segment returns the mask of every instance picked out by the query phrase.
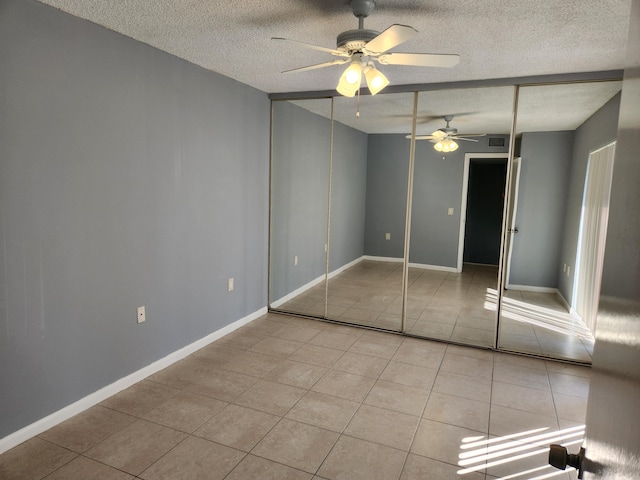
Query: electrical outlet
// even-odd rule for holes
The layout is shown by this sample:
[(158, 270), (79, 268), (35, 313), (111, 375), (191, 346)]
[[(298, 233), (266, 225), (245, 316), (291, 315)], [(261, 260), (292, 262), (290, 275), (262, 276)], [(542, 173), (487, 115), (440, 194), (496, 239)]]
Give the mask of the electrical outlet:
[(571, 267), (568, 264), (567, 266), (567, 272), (566, 270), (567, 276), (570, 276)]
[(294, 256), (294, 266), (297, 266), (298, 264), (298, 256), (296, 256), (298, 255)]
[(386, 233), (385, 236), (385, 240), (390, 240), (390, 233)]
[(448, 215), (451, 216), (454, 214), (454, 208), (448, 208)]
[(567, 264), (565, 262), (563, 265), (563, 272), (567, 273), (566, 272), (567, 268)]
[(234, 289), (234, 278), (232, 277), (233, 278), (228, 278), (227, 285), (228, 292), (232, 292)]
[(146, 321), (146, 311), (145, 306), (141, 306), (137, 308), (137, 323), (142, 323)]

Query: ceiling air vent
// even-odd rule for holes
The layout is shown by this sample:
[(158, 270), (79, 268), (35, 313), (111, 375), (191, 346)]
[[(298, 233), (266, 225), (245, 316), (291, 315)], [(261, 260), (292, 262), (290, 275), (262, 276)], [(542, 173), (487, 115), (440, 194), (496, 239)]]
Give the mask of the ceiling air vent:
[(491, 136), (488, 140), (488, 146), (493, 147), (504, 147), (505, 145), (505, 139), (503, 138), (497, 138), (499, 137), (491, 138)]

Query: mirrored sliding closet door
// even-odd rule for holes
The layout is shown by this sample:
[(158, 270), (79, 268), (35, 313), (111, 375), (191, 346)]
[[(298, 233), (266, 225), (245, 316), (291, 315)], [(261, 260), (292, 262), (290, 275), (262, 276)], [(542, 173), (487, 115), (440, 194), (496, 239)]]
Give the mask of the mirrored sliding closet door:
[(269, 307), (284, 312), (323, 317), (325, 313), (327, 231), (328, 220), (329, 180), (331, 141), (331, 98), (318, 100), (284, 101), (272, 101), (270, 262), (269, 275)]
[(334, 117), (331, 192), (330, 238), (327, 313), (329, 319), (400, 332), (403, 296), (402, 287), (410, 143), (404, 136), (411, 132), (414, 94), (408, 93), (359, 97), (359, 102), (354, 98), (338, 97), (334, 98)]
[(513, 159), (505, 250), (504, 286), (500, 322), (499, 349), (567, 360), (590, 363), (593, 348), (596, 305), (591, 300), (599, 297), (598, 266), (605, 236), (608, 198), (620, 100), (620, 81), (526, 86), (519, 88), (517, 109), (515, 154)]
[(497, 308), (497, 284), (510, 131), (513, 117), (513, 86), (419, 92), (415, 160), (412, 174), (413, 192), (411, 219), (407, 301), (405, 331), (413, 335), (493, 348), (496, 336)]

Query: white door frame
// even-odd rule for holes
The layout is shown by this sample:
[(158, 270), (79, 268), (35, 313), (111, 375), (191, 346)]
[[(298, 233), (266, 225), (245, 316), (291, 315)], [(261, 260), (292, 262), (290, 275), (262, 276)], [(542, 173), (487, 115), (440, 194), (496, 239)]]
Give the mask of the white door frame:
[[(515, 178), (512, 201), (511, 200), (510, 217), (507, 224), (508, 232), (508, 248), (506, 270), (506, 276), (504, 280), (504, 288), (507, 289), (510, 287), (510, 272), (513, 247), (515, 236), (517, 208), (518, 204), (519, 188), (520, 177), (522, 165), (522, 158), (519, 157), (514, 158), (512, 166), (518, 165)], [(511, 185), (506, 187), (510, 189)]]
[(503, 158), (508, 161), (509, 157), (508, 151), (503, 153), (465, 153), (463, 176), (462, 195), (460, 217), (459, 239), (458, 248), (458, 255), (456, 272), (462, 273), (465, 233), (467, 204), (468, 186), (468, 182), (470, 162), (471, 159), (486, 159)]
[(599, 300), (608, 220), (609, 201), (611, 189), (615, 152), (617, 143), (615, 139), (606, 145), (589, 152), (585, 178), (573, 280), (573, 291), (571, 303), (571, 311), (579, 316), (590, 330), (595, 334), (595, 325)]

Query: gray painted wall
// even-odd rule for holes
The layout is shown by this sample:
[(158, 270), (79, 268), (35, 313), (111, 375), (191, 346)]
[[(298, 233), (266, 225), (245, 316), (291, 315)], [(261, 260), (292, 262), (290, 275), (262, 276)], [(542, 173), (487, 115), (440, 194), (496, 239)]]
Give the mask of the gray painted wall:
[[(459, 149), (444, 158), (442, 154), (435, 151), (431, 142), (417, 141), (416, 146), (410, 251), (410, 262), (443, 267), (456, 268), (457, 260), (464, 163), (465, 153), (505, 153), (508, 149), (508, 139), (505, 147), (488, 147), (488, 136), (480, 138), (478, 143), (459, 142)], [(370, 135), (367, 176), (367, 207), (365, 253), (368, 255), (403, 258), (406, 202), (410, 142), (402, 135)], [(391, 241), (385, 241), (385, 232), (391, 232)], [(454, 208), (454, 215), (448, 216), (449, 207)], [(491, 135), (491, 137), (508, 137), (503, 135)]]
[[(401, 135), (368, 135), (368, 149), (366, 187), (365, 240), (365, 255), (399, 258), (403, 258), (406, 212), (407, 184), (409, 165), (410, 142)], [(390, 233), (390, 240), (385, 240), (385, 233)]]
[[(273, 121), (271, 271), (270, 301), (276, 301), (323, 275), (326, 269), (325, 245), (327, 237), (327, 225), (331, 136), (331, 121), (288, 102), (274, 101), (273, 106)], [(332, 271), (364, 255), (364, 236), (367, 153), (367, 135), (335, 121), (333, 137), (333, 148), (330, 255), (329, 270)], [(294, 256), (298, 256), (298, 266), (294, 265)], [(330, 100), (327, 100), (327, 112), (330, 108)]]
[(334, 141), (333, 148), (331, 218), (329, 268), (330, 272), (335, 270), (364, 255), (367, 166), (367, 134), (346, 126), (338, 122), (334, 122)]
[[(0, 438), (11, 433), (265, 306), (267, 286), (269, 103), (267, 95), (115, 33), (34, 1), (3, 0), (0, 5), (0, 222), (3, 255), (0, 261)], [(136, 325), (136, 306), (147, 306), (147, 323)], [(226, 278), (235, 277), (235, 292), (226, 293)]]
[[(575, 266), (581, 211), (589, 152), (605, 145), (617, 138), (618, 115), (620, 108), (620, 93), (609, 101), (576, 130), (573, 152), (567, 203), (560, 261), (557, 267), (558, 277), (558, 288), (566, 300), (570, 302), (573, 294), (573, 272)], [(562, 270), (563, 262), (571, 266), (571, 275), (567, 276)]]
[(522, 285), (553, 288), (557, 287), (558, 272), (569, 181), (574, 137), (574, 131), (562, 131), (558, 132), (545, 132), (523, 133), (521, 144), (521, 168), (516, 220), (518, 232), (514, 237), (509, 284)]
[[(272, 198), (270, 282), (270, 302), (277, 300), (324, 274), (326, 269), (325, 245), (327, 237), (327, 227), (330, 147), (330, 121), (291, 103), (275, 101), (273, 105), (271, 194)], [(298, 256), (298, 266), (294, 265), (294, 256)], [(327, 100), (328, 109), (331, 103)]]

